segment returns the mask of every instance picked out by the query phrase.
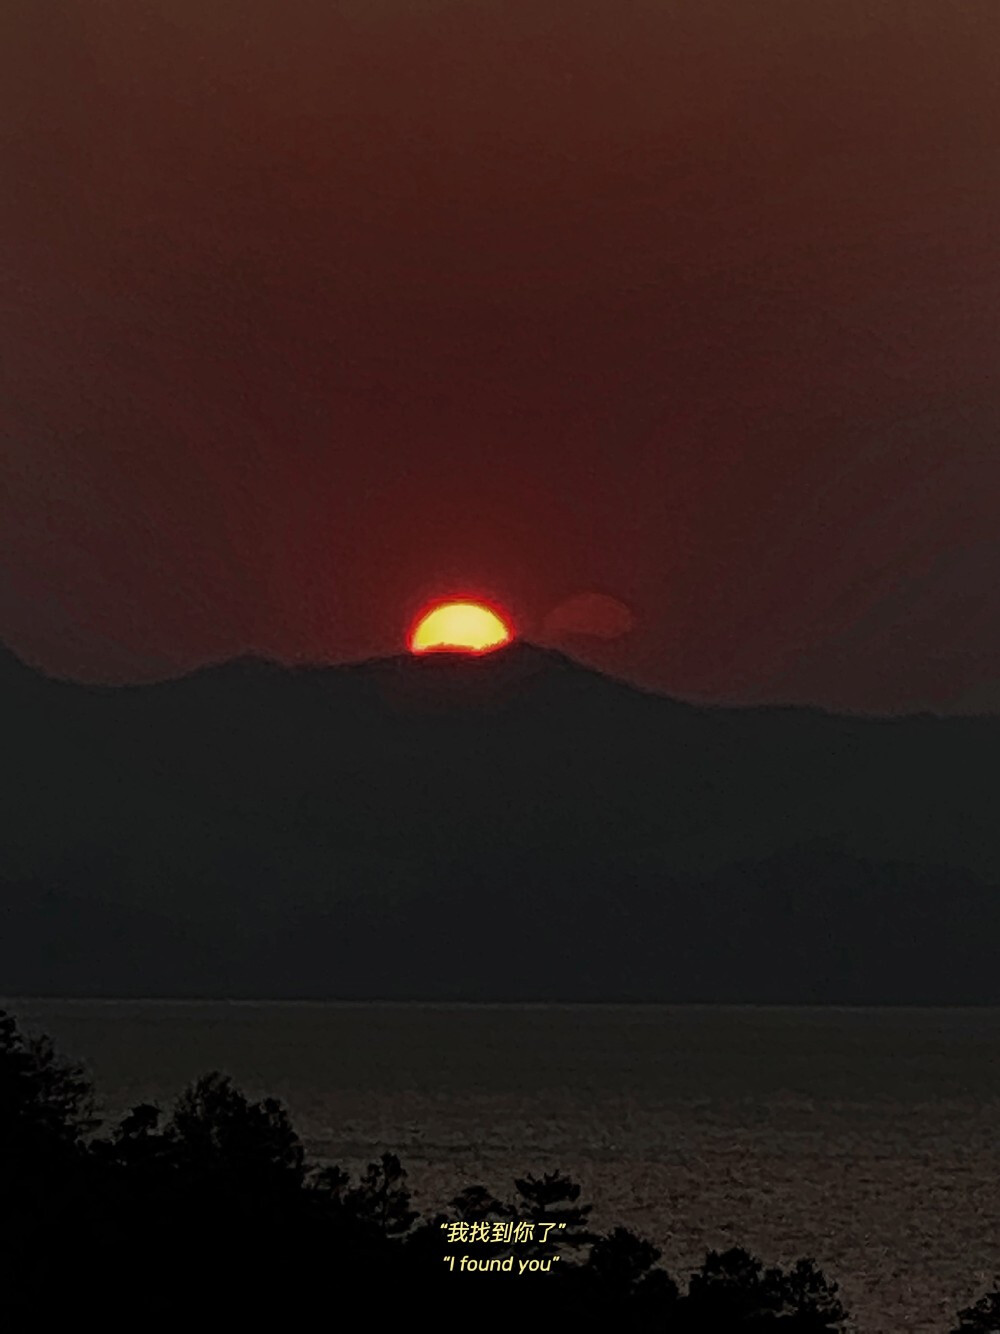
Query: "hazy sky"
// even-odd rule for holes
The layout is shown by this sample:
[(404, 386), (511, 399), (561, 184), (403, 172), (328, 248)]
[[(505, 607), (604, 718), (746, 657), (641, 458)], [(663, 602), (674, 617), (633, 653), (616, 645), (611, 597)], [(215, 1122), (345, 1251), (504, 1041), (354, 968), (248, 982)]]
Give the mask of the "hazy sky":
[(529, 639), (565, 599), (599, 592), (631, 607), (633, 628), (616, 640), (573, 641), (592, 660), (662, 689), (729, 699), (813, 700), (837, 707), (907, 708), (990, 694), (1000, 678), (1000, 7), (995, 0), (458, 0), (454, 3), (309, 0), (10, 0), (0, 10), (0, 367), (0, 639), (56, 672), (113, 680), (161, 675), (244, 648), (329, 662), (398, 650), (414, 607), (436, 592), (477, 591), (500, 600)]

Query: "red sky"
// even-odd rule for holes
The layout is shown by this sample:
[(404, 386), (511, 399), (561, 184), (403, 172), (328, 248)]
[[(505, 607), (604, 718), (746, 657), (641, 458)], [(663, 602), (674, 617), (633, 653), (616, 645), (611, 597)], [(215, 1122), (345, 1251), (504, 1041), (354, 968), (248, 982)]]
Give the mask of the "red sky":
[(287, 658), (335, 661), (399, 650), (414, 609), (437, 592), (475, 592), (503, 603), (529, 639), (562, 600), (594, 591), (625, 601), (635, 621), (625, 638), (574, 645), (595, 662), (660, 689), (721, 699), (815, 701), (837, 708), (911, 709), (971, 696), (1000, 707), (1000, 362), (1000, 9), (995, 0), (600, 0), (412, 0), (196, 0), (13, 0), (0, 14), (0, 639), (51, 671), (97, 680), (147, 679), (251, 647)]

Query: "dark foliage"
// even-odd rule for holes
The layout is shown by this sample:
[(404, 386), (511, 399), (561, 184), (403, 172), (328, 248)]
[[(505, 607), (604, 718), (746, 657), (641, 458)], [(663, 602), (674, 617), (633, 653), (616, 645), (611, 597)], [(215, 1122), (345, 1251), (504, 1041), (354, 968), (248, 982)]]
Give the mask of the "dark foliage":
[(686, 1321), (681, 1327), (694, 1330), (708, 1325), (716, 1329), (735, 1328), (746, 1330), (793, 1329), (804, 1334), (816, 1334), (840, 1327), (848, 1317), (836, 1295), (838, 1285), (828, 1282), (810, 1259), (799, 1259), (789, 1272), (778, 1268), (765, 1269), (762, 1263), (743, 1249), (734, 1248), (722, 1253), (710, 1251), (700, 1269), (692, 1275), (684, 1305)]
[(40, 1280), (40, 1259), (47, 1251), (72, 1249), (86, 1233), (93, 1196), (85, 1137), (94, 1128), (92, 1091), (81, 1069), (58, 1058), (48, 1038), (23, 1036), (10, 1016), (0, 1011), (0, 1261), (26, 1286)]
[(520, 1206), (518, 1214), (536, 1223), (540, 1231), (545, 1225), (552, 1225), (552, 1230), (545, 1234), (553, 1244), (578, 1249), (595, 1242), (596, 1236), (585, 1227), (593, 1205), (578, 1203), (582, 1188), (561, 1172), (557, 1171), (538, 1178), (531, 1175), (514, 1180)]
[(10, 1015), (0, 1012), (0, 1147), (6, 1163), (34, 1150), (56, 1154), (77, 1151), (86, 1132), (94, 1128), (92, 1091), (81, 1069), (57, 1057), (48, 1038), (23, 1036)]
[(994, 1279), (994, 1289), (981, 1297), (973, 1306), (961, 1310), (958, 1314), (958, 1323), (949, 1334), (1000, 1334), (1000, 1276)]
[[(154, 1106), (140, 1105), (104, 1134), (96, 1135), (91, 1088), (79, 1069), (58, 1059), (47, 1040), (23, 1037), (10, 1017), (0, 1012), (0, 1234), (3, 1268), (0, 1290), (0, 1326), (41, 1328), (78, 1318), (86, 1303), (99, 1301), (102, 1320), (192, 1319), (307, 1327), (325, 1303), (335, 1313), (360, 1303), (367, 1327), (388, 1328), (433, 1310), (436, 1321), (471, 1321), (479, 1331), (553, 1327), (646, 1334), (780, 1330), (788, 1334), (824, 1334), (842, 1329), (847, 1318), (833, 1285), (805, 1258), (786, 1270), (768, 1267), (742, 1249), (709, 1253), (684, 1292), (661, 1266), (659, 1249), (624, 1228), (595, 1234), (578, 1184), (560, 1172), (515, 1179), (513, 1200), (501, 1200), (482, 1184), (466, 1186), (442, 1216), (423, 1217), (415, 1210), (399, 1158), (386, 1152), (355, 1181), (339, 1167), (310, 1164), (283, 1107), (273, 1099), (251, 1102), (222, 1074), (207, 1074), (181, 1095), (169, 1116)], [(995, 1291), (961, 1315), (957, 1334), (982, 1334), (999, 1329), (1000, 1296)]]

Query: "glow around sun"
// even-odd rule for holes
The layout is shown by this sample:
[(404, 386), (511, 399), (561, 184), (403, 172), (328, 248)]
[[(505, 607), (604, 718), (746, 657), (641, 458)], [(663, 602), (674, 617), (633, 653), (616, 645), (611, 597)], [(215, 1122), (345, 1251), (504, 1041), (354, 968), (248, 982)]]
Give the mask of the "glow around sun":
[(412, 653), (444, 652), (485, 653), (502, 647), (513, 640), (513, 632), (509, 624), (497, 611), (482, 603), (470, 601), (442, 601), (425, 610), (417, 619), (410, 633), (408, 647)]

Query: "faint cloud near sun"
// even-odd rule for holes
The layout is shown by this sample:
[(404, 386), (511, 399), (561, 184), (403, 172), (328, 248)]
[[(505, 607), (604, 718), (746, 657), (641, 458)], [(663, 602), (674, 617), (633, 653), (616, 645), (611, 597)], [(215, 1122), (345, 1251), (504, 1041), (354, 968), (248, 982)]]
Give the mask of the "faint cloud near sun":
[(561, 638), (565, 636), (582, 636), (607, 640), (618, 639), (631, 631), (635, 623), (633, 613), (625, 603), (607, 593), (585, 592), (573, 596), (561, 602), (546, 615), (541, 626), (545, 638)]

